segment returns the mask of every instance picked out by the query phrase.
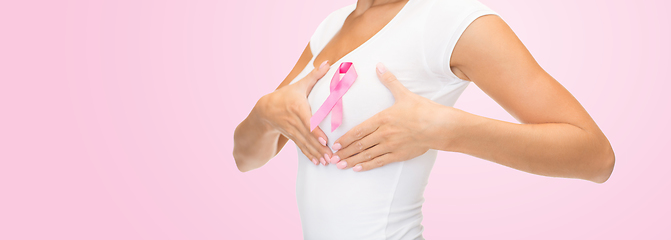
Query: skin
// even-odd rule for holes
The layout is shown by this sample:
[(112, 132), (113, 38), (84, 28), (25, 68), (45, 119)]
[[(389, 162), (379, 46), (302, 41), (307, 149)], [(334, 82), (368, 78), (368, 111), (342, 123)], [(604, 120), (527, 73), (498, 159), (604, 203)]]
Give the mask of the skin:
[[(479, 116), (457, 109), (438, 104), (409, 91), (393, 76), (393, 69), (386, 69), (383, 64), (378, 64), (378, 78), (395, 96), (395, 104), (353, 128), (337, 140), (332, 148), (338, 151), (330, 158), (324, 159), (338, 164), (338, 168), (359, 171), (369, 171), (387, 164), (412, 159), (431, 149), (464, 153), (530, 173), (547, 176), (583, 179), (598, 183), (604, 183), (611, 175), (615, 160), (614, 153), (608, 140), (580, 103), (558, 82), (542, 69), (508, 25), (499, 16), (487, 15), (475, 20), (466, 30), (456, 44), (449, 66), (457, 77), (473, 82), (521, 123), (511, 123)], [(357, 46), (358, 40), (372, 36), (395, 16), (407, 1), (366, 1), (360, 0), (355, 11), (348, 17), (342, 29), (317, 57), (315, 62), (324, 59), (336, 61)], [(254, 122), (261, 122), (251, 115), (236, 130), (236, 149), (265, 147), (277, 151), (279, 144), (261, 146), (262, 142), (272, 143), (277, 141), (260, 141), (261, 133), (254, 134)], [(256, 143), (238, 146), (238, 135), (251, 134)], [(325, 137), (320, 129), (304, 137)], [(238, 167), (249, 159), (236, 159)], [(273, 156), (266, 154), (256, 165)], [(269, 108), (284, 106), (265, 106)]]
[[(292, 91), (279, 91), (285, 88), (291, 88), (289, 84), (307, 65), (313, 57), (308, 43), (293, 69), (278, 87), (276, 91), (263, 96), (257, 103), (245, 120), (239, 124), (234, 133), (234, 149), (233, 153), (238, 169), (243, 172), (249, 171), (260, 167), (264, 165), (279, 152), (289, 139), (295, 142), (304, 154), (315, 162), (328, 165), (333, 155), (331, 150), (325, 144), (327, 138), (321, 129), (317, 128), (312, 132), (312, 137), (308, 134), (297, 134), (301, 132), (305, 133), (301, 126), (286, 126), (282, 119), (293, 119), (297, 116), (304, 120), (306, 125), (305, 129), (309, 128), (310, 111), (306, 96), (301, 93), (294, 96), (282, 96)], [(316, 57), (314, 68), (319, 68), (316, 64), (326, 61), (333, 63), (366, 41), (381, 29), (397, 14), (407, 1), (384, 2), (380, 1), (359, 1), (356, 8), (345, 21), (341, 29)], [(266, 112), (282, 113), (282, 117), (272, 118), (264, 118)], [(282, 99), (286, 97), (294, 100), (292, 101), (272, 102), (267, 99)], [(325, 70), (317, 79), (313, 78), (300, 80), (316, 80), (325, 74)], [(307, 92), (309, 93), (314, 83), (311, 83)], [(299, 110), (291, 107), (301, 106)], [(319, 142), (319, 137), (325, 140)]]
[[(294, 84), (287, 85), (300, 71), (295, 67), (284, 82), (274, 92), (261, 97), (248, 116), (236, 129), (234, 135), (234, 156), (238, 169), (243, 172), (261, 167), (279, 152), (289, 139), (293, 140), (306, 156), (316, 165), (320, 162), (324, 165), (328, 164), (326, 160), (332, 157), (331, 150), (319, 141), (318, 135), (325, 138), (325, 134), (318, 127), (313, 131), (309, 132), (309, 119), (311, 115), (310, 108), (307, 100), (307, 96), (318, 79), (324, 76), (328, 70), (328, 64), (325, 60), (321, 67), (313, 69), (308, 75)], [(304, 53), (299, 60), (299, 63), (309, 56)], [(305, 51), (310, 51), (308, 45)]]

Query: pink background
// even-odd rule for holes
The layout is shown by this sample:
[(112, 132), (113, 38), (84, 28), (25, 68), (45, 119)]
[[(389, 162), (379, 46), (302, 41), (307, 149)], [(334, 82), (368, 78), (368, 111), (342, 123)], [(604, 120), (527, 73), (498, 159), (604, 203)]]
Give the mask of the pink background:
[[(1, 1), (0, 7), (0, 239), (300, 239), (302, 235), (295, 195), (297, 152), (292, 142), (264, 167), (244, 174), (237, 171), (232, 154), (234, 128), (244, 119), (259, 97), (274, 90), (290, 71), (318, 23), (330, 12), (355, 1), (351, 0), (175, 1), (25, 1)], [(426, 239), (671, 239), (671, 193), (669, 145), (671, 99), (669, 77), (671, 31), (668, 1), (573, 0), (559, 1), (517, 0), (481, 0), (508, 22), (542, 66), (578, 98), (609, 138), (616, 153), (616, 167), (610, 180), (602, 185), (581, 180), (551, 178), (528, 174), (466, 155), (446, 152), (440, 153), (425, 194), (424, 217)], [(455, 107), (487, 117), (515, 121), (500, 107), (472, 83)]]

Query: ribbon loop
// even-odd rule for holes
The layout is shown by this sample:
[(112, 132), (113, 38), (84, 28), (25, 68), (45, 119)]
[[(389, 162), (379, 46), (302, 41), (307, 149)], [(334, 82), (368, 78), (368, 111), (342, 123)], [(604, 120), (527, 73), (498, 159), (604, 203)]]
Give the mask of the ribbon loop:
[[(333, 76), (330, 83), (330, 94), (325, 101), (310, 119), (310, 129), (312, 132), (331, 111), (331, 133), (342, 123), (342, 117), (343, 113), (342, 106), (342, 97), (355, 81), (358, 76), (352, 62), (342, 62)], [(340, 74), (345, 74), (341, 80), (340, 78)]]

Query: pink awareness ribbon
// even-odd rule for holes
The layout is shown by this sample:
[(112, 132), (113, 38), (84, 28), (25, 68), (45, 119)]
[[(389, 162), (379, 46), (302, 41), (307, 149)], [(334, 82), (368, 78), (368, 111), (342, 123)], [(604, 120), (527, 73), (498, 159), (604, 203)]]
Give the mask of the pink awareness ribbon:
[[(331, 111), (331, 133), (342, 123), (343, 108), (342, 105), (342, 97), (355, 81), (358, 76), (353, 66), (352, 62), (342, 62), (334, 74), (330, 83), (330, 94), (325, 101), (310, 119), (311, 130), (312, 132)], [(341, 73), (346, 73), (341, 80), (339, 79)]]

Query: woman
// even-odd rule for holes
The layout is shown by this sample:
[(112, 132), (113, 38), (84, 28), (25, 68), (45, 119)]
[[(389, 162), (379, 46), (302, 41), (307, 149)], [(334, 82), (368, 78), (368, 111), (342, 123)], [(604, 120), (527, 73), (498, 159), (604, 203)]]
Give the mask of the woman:
[[(554, 79), (540, 67), (506, 23), (493, 11), (475, 0), (358, 0), (358, 2), (334, 11), (319, 25), (293, 70), (274, 92), (262, 97), (235, 131), (234, 155), (238, 168), (244, 172), (260, 167), (276, 155), (290, 138), (300, 149), (297, 182), (297, 198), (305, 239), (421, 239), (423, 193), (438, 150), (461, 152), (527, 172), (547, 176), (575, 178), (601, 183), (608, 179), (614, 167), (614, 153), (606, 137), (576, 99)], [(451, 107), (471, 80), (522, 123), (505, 122), (474, 115)], [(319, 125), (312, 131), (311, 118), (326, 101), (332, 91), (331, 81), (337, 83), (340, 73), (356, 72), (356, 79), (341, 98), (342, 116), (329, 115), (316, 121)]]

